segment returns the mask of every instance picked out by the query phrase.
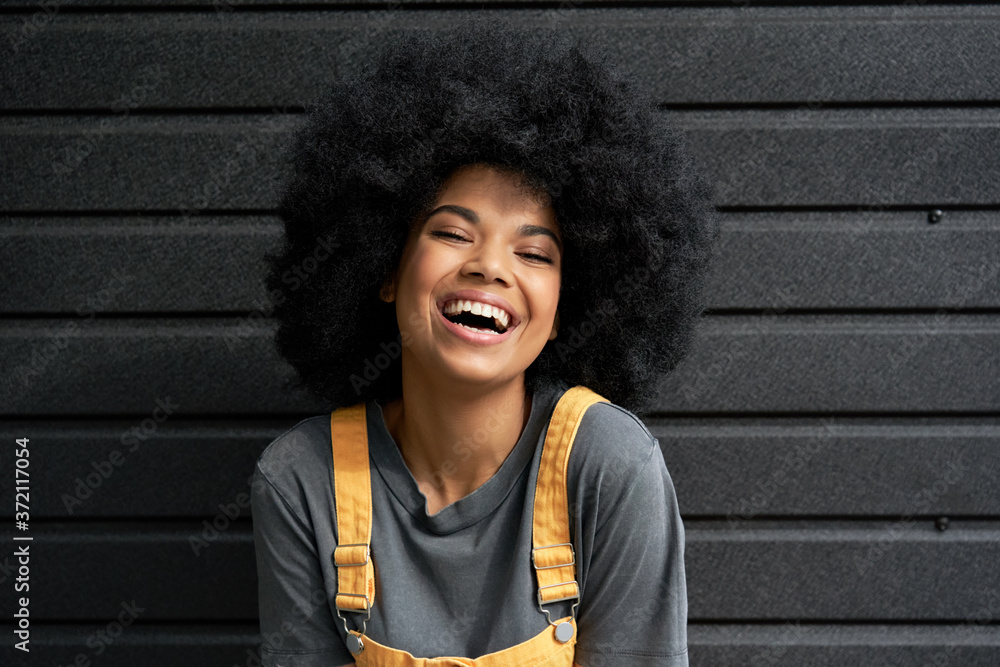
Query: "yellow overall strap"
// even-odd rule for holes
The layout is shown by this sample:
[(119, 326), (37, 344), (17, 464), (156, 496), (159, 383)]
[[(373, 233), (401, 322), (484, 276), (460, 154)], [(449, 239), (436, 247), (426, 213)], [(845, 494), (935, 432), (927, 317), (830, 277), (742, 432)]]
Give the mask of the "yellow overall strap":
[(573, 442), (585, 411), (596, 402), (609, 402), (588, 388), (576, 385), (567, 391), (558, 401), (548, 426), (543, 448), (536, 486), (533, 511), (533, 544), (532, 557), (539, 587), (537, 597), (539, 606), (552, 602), (579, 598), (579, 587), (576, 581), (575, 554), (570, 540), (567, 480), (568, 465)]
[(335, 603), (338, 610), (367, 612), (374, 603), (375, 591), (374, 569), (370, 553), (372, 522), (372, 501), (365, 403), (360, 403), (354, 406), (338, 409), (331, 414), (331, 426), (334, 484), (338, 545), (333, 556), (338, 576), (338, 592)]

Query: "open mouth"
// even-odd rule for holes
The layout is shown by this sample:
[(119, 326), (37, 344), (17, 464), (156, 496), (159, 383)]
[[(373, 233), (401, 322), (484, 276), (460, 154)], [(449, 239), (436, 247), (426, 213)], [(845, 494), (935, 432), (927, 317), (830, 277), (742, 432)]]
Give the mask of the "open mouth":
[(479, 333), (503, 334), (510, 328), (511, 316), (498, 307), (467, 300), (453, 300), (443, 304), (442, 313), (445, 318), (454, 323)]

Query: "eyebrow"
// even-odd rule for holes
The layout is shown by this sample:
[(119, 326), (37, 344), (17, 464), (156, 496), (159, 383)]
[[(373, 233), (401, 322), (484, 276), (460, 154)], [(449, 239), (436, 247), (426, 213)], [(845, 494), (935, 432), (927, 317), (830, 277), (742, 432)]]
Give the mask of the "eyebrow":
[[(439, 212), (450, 212), (460, 216), (473, 224), (477, 225), (481, 222), (477, 213), (470, 209), (458, 205), (446, 204), (433, 209), (424, 219), (425, 222)], [(516, 231), (521, 235), (526, 236), (533, 236), (542, 235), (550, 237), (556, 244), (561, 253), (563, 249), (561, 241), (552, 231), (545, 227), (537, 225), (524, 224), (519, 226)]]

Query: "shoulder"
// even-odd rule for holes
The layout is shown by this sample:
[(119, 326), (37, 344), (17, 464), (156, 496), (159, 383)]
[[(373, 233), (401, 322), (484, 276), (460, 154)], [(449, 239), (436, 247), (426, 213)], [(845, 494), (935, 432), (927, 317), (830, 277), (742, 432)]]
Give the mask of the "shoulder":
[(580, 427), (581, 431), (585, 429), (593, 433), (608, 435), (616, 435), (621, 438), (624, 446), (636, 446), (643, 448), (656, 441), (645, 424), (635, 414), (621, 406), (607, 401), (596, 403), (588, 408), (582, 418)]
[(316, 415), (302, 420), (275, 438), (263, 451), (257, 459), (254, 475), (256, 479), (272, 487), (290, 503), (295, 498), (304, 495), (311, 489), (315, 489), (320, 476), (329, 474), (332, 463), (329, 415)]
[(568, 484), (580, 507), (600, 515), (599, 524), (630, 497), (637, 493), (644, 496), (660, 492), (666, 473), (658, 441), (640, 419), (629, 410), (610, 402), (599, 402), (589, 407), (581, 419), (570, 457)]
[(632, 412), (616, 404), (609, 402), (599, 402), (590, 406), (582, 416), (574, 443), (572, 455), (579, 463), (593, 462), (598, 463), (604, 468), (610, 467), (634, 470), (637, 466), (641, 466), (648, 460), (654, 449), (658, 449), (658, 442), (643, 422)]

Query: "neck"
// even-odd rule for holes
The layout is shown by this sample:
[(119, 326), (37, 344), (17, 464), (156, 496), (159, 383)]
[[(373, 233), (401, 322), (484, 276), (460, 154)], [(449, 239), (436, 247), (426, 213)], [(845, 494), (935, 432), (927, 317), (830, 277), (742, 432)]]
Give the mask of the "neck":
[(383, 411), (387, 426), (418, 486), (427, 499), (427, 513), (431, 514), (471, 493), (493, 476), (516, 445), (530, 414), (531, 399), (526, 392), (523, 374), (514, 381), (493, 387), (472, 387), (406, 373), (404, 367), (401, 397), (387, 404)]

